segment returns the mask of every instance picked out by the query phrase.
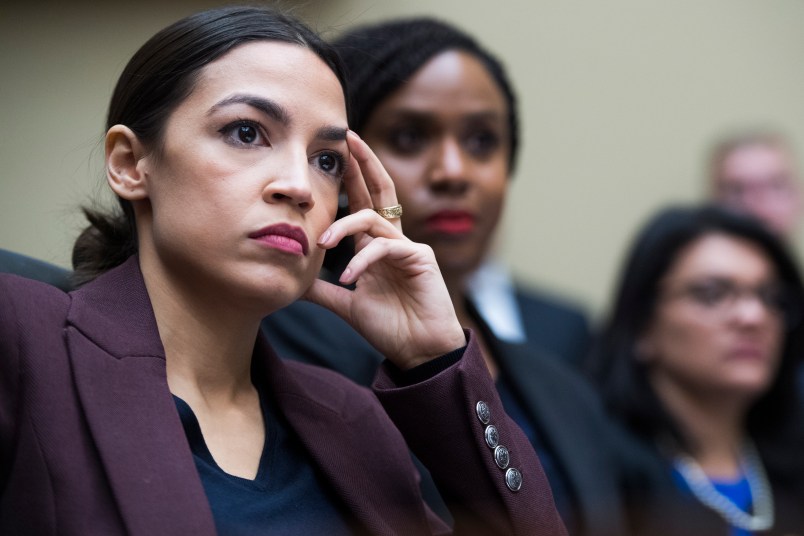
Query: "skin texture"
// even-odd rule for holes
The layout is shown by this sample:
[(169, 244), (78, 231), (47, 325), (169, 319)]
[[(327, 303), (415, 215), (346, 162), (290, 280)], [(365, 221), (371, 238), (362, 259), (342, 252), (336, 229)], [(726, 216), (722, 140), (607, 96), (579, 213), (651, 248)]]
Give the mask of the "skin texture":
[[(140, 264), (167, 358), (167, 378), (171, 392), (186, 401), (195, 412), (210, 453), (225, 472), (250, 479), (256, 474), (265, 435), (258, 395), (250, 380), (251, 356), (262, 317), (304, 295), (340, 314), (400, 368), (408, 368), (463, 346), (466, 341), (430, 248), (404, 238), (399, 223), (386, 221), (369, 208), (397, 203), (393, 183), (371, 150), (354, 133), (348, 133), (344, 97), (336, 76), (317, 55), (300, 46), (270, 41), (241, 45), (202, 69), (192, 93), (169, 115), (159, 147), (145, 147), (125, 125), (113, 125), (106, 137), (107, 176), (114, 193), (132, 202), (136, 217)], [(326, 249), (348, 235), (355, 235), (358, 252), (344, 276), (359, 281), (354, 293), (316, 279)], [(342, 178), (354, 214), (333, 223)], [(289, 238), (276, 227), (292, 230)]]
[[(680, 396), (701, 401), (709, 400), (723, 402), (731, 401), (745, 407), (769, 387), (779, 363), (783, 331), (782, 316), (765, 307), (749, 290), (774, 283), (775, 277), (772, 265), (760, 249), (746, 240), (712, 232), (700, 238), (682, 250), (663, 282), (663, 292), (652, 322), (640, 345), (644, 357), (649, 363), (651, 381), (663, 397)], [(712, 280), (727, 280), (744, 290), (732, 305), (721, 308), (699, 303), (683, 290), (691, 285)]]
[(801, 208), (800, 193), (791, 156), (784, 148), (768, 144), (757, 143), (738, 147), (724, 156), (715, 172), (714, 197), (718, 201), (739, 210), (753, 215), (762, 221), (775, 232), (784, 237), (790, 237), (795, 230), (800, 216)]
[[(274, 308), (301, 295), (314, 279), (324, 252), (315, 246), (316, 240), (333, 221), (343, 165), (336, 162), (348, 158), (344, 99), (336, 78), (315, 55), (298, 46), (274, 43), (263, 43), (240, 47), (205, 68), (203, 78), (191, 95), (174, 110), (166, 124), (161, 148), (146, 155), (137, 164), (147, 183), (147, 198), (138, 204), (137, 223), (142, 228), (140, 246), (143, 262), (182, 293), (202, 295), (219, 303), (228, 301), (239, 311), (250, 301), (257, 307)], [(294, 253), (249, 236), (275, 223), (296, 227), (304, 234), (308, 247), (307, 255)], [(280, 105), (289, 117), (288, 123), (258, 108), (259, 99)], [(340, 139), (331, 140), (320, 134), (323, 129), (341, 129)], [(263, 61), (273, 51), (276, 59)]]
[(502, 210), (508, 183), (508, 155), (507, 106), (502, 93), (481, 63), (474, 57), (463, 52), (447, 51), (434, 57), (420, 68), (409, 81), (381, 102), (369, 117), (362, 134), (393, 178), (400, 201), (404, 207), (404, 231), (412, 240), (427, 243), (434, 249), (438, 262), (448, 281), (462, 278), (476, 269), (488, 249)]

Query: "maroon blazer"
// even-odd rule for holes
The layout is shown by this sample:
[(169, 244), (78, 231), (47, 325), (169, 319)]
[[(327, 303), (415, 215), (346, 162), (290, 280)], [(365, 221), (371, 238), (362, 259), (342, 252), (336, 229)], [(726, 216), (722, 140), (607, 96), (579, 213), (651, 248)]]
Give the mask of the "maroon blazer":
[[(117, 535), (214, 535), (215, 524), (166, 380), (165, 354), (136, 257), (69, 295), (51, 286), (0, 273), (0, 534)], [(524, 435), (504, 412), (473, 337), (459, 362), (422, 383), (400, 388), (383, 372), (378, 377), (374, 394), (329, 371), (308, 365), (280, 361), (261, 336), (256, 342), (254, 358), (261, 360), (279, 407), (349, 512), (368, 533), (411, 535), (450, 532), (424, 505), (406, 441), (429, 469), (455, 515), (455, 534), (565, 534), (538, 460)], [(488, 403), (501, 443), (510, 449), (511, 466), (522, 470), (523, 482), (520, 491), (511, 492), (484, 439), (484, 425), (477, 416), (476, 403), (482, 400)]]

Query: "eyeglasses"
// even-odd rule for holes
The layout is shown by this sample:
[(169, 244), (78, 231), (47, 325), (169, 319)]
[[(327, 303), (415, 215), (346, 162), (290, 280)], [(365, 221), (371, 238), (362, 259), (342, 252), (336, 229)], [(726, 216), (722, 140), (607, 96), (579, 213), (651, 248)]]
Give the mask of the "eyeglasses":
[(783, 286), (777, 283), (768, 283), (752, 287), (742, 286), (728, 279), (713, 278), (704, 280), (691, 282), (667, 293), (666, 298), (683, 297), (705, 309), (720, 313), (729, 313), (739, 301), (747, 297), (755, 300), (763, 306), (767, 312), (780, 316), (789, 317), (792, 312), (791, 301)]

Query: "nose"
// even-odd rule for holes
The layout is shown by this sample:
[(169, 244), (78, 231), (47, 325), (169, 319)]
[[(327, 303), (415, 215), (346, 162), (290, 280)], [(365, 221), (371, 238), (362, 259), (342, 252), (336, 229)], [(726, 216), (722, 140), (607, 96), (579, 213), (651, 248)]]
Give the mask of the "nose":
[(771, 318), (776, 316), (775, 311), (771, 310), (756, 293), (745, 293), (737, 298), (737, 303), (734, 304), (734, 317), (739, 324), (745, 326), (752, 326), (759, 325)]
[(291, 205), (306, 213), (314, 206), (315, 202), (313, 196), (309, 163), (306, 153), (296, 152), (281, 160), (266, 182), (262, 196), (265, 203), (286, 203)]
[(466, 155), (457, 140), (451, 137), (447, 137), (438, 145), (438, 152), (430, 176), (430, 187), (434, 192), (452, 195), (462, 195), (468, 190), (471, 184), (468, 179), (469, 163)]

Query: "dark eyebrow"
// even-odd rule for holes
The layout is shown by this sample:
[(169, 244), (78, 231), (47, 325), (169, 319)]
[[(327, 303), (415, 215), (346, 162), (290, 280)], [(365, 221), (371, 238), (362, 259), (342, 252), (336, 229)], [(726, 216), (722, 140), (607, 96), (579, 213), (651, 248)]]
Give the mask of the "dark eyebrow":
[(256, 96), (247, 94), (237, 94), (226, 98), (218, 102), (210, 108), (208, 115), (213, 113), (223, 107), (235, 104), (246, 104), (262, 112), (286, 127), (290, 122), (290, 115), (286, 109), (279, 104), (271, 100)]
[(319, 128), (316, 132), (315, 138), (320, 140), (327, 141), (342, 141), (346, 139), (347, 129), (339, 127), (329, 126)]

